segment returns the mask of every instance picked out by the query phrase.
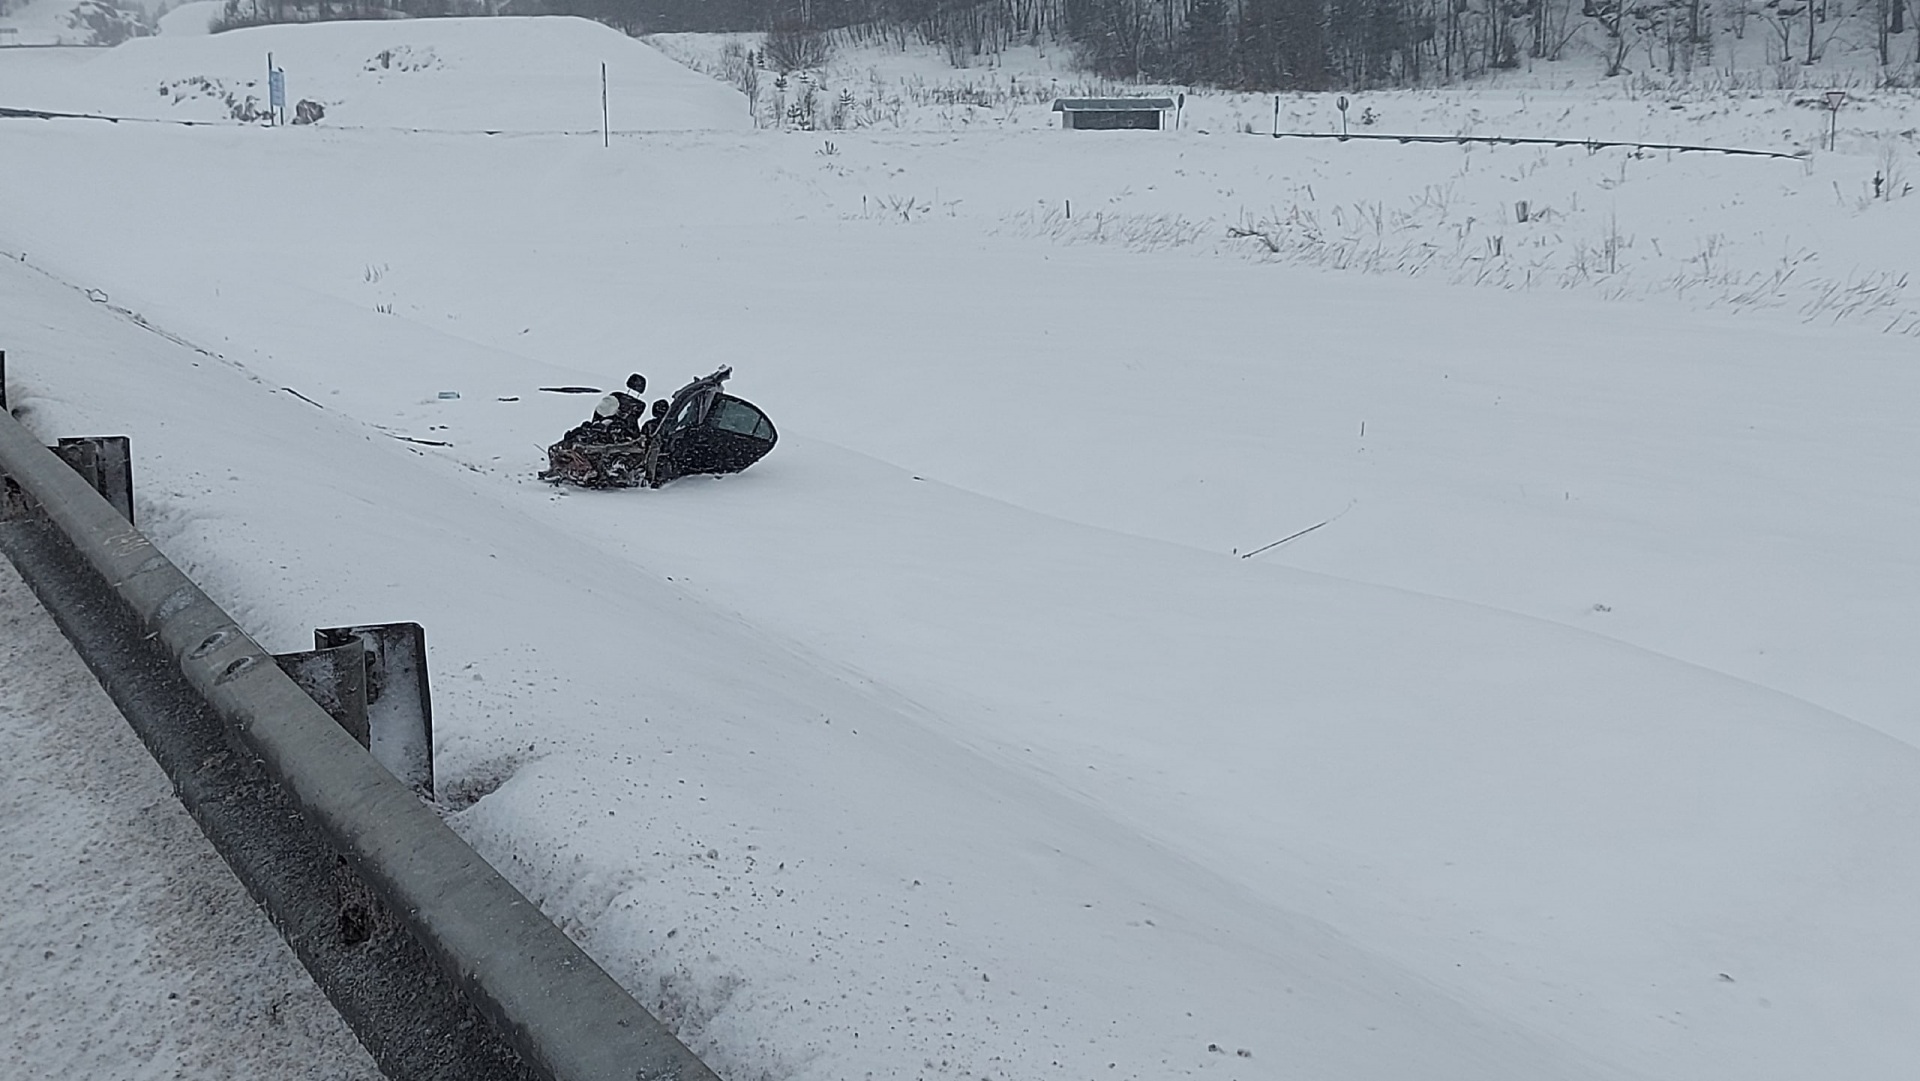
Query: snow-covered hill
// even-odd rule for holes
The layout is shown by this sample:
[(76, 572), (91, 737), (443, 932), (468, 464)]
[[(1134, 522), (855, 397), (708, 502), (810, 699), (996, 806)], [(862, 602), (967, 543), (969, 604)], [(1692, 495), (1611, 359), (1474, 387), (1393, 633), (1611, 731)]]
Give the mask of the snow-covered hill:
[(21, 0), (17, 3), (0, 4), (0, 47), (38, 47), (61, 46), (84, 47), (111, 46), (154, 31), (153, 20), (140, 4), (115, 0)]
[[(130, 432), (147, 528), (273, 649), (346, 619), (419, 618), (432, 639), (440, 771), (456, 826), (730, 1077), (1658, 1078), (1662, 1081), (1904, 1077), (1920, 1052), (1910, 898), (1920, 884), (1920, 623), (1915, 366), (1900, 271), (1918, 202), (1865, 192), (1878, 142), (1785, 162), (1604, 151), (1294, 143), (1229, 134), (972, 130), (787, 132), (744, 128), (647, 135), (460, 134), (482, 115), (573, 129), (574, 83), (481, 79), (463, 97), (406, 89), (438, 68), (358, 82), (317, 130), (47, 122), (0, 124), (0, 206), (0, 302), (14, 390), (43, 434)], [(656, 393), (723, 362), (782, 428), (781, 446), (746, 474), (647, 492), (558, 494), (532, 480), (542, 449), (587, 407), (537, 388), (650, 375)], [(568, 23), (414, 23), (411, 55), (476, 56), (494, 25), (526, 27), (556, 72), (596, 66), (601, 39)], [(1610, 122), (1622, 104), (1461, 94), (1406, 99), (1458, 124)], [(274, 28), (288, 78), (362, 52), (392, 26)], [(194, 70), (239, 34), (113, 50), (121, 73)], [(1745, 137), (1749, 107), (1704, 105), (1689, 122), (1705, 141)], [(1783, 100), (1755, 99), (1803, 146), (1818, 118)]]
[(171, 8), (156, 20), (158, 33), (175, 37), (202, 35), (208, 33), (210, 24), (223, 13), (225, 6), (224, 0), (190, 0)]
[(509, 131), (599, 131), (602, 123), (602, 64), (606, 65), (609, 121), (616, 131), (725, 130), (751, 126), (740, 94), (667, 59), (657, 51), (600, 24), (573, 18), (390, 20), (259, 27), (212, 35), (163, 35), (105, 50), (62, 75), (8, 78), (8, 58), (0, 57), (0, 99), (19, 107), (152, 119), (221, 121), (265, 110), (267, 60), (286, 72), (289, 107), (304, 97), (325, 106), (329, 125)]

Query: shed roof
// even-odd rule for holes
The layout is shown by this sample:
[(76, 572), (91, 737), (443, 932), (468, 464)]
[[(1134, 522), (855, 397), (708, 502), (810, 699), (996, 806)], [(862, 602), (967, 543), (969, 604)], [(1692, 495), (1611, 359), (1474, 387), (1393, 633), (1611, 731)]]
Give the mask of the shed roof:
[(1060, 112), (1105, 111), (1155, 111), (1175, 108), (1173, 99), (1161, 97), (1127, 97), (1119, 98), (1056, 99), (1051, 111)]

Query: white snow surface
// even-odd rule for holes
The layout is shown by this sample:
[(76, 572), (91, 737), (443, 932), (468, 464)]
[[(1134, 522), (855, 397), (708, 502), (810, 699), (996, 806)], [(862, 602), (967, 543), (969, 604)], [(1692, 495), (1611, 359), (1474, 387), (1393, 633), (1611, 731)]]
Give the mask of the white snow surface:
[(372, 1081), (381, 1074), (177, 801), (166, 778), (9, 564), (0, 559), (0, 857), (0, 1047), (9, 1079), (88, 1077), (126, 1079)]
[[(1911, 899), (1920, 880), (1920, 648), (1915, 344), (1900, 283), (1919, 202), (1856, 196), (1888, 125), (1807, 163), (1604, 152), (1295, 143), (1220, 134), (716, 130), (675, 134), (463, 135), (479, 115), (513, 115), (528, 133), (579, 129), (574, 88), (519, 83), (481, 99), (369, 93), (391, 130), (204, 128), (69, 122), (0, 125), (0, 200), (38, 212), (0, 222), (0, 293), (14, 393), (41, 434), (130, 433), (145, 528), (271, 649), (297, 649), (315, 625), (416, 618), (431, 639), (439, 778), (457, 828), (727, 1077), (1726, 1078), (1904, 1078), (1920, 1052)], [(622, 493), (558, 493), (533, 480), (541, 450), (594, 401), (536, 389), (650, 375), (656, 395), (723, 362), (783, 432), (774, 454), (742, 475)], [(386, 23), (274, 29), (348, 57), (401, 40)], [(129, 86), (196, 66), (164, 36), (113, 52)], [(417, 49), (470, 56), (493, 23), (411, 24)], [(599, 48), (528, 37), (531, 69), (577, 69)], [(1527, 114), (1513, 99), (1407, 95), (1408, 108)], [(1700, 130), (1732, 140), (1752, 116), (1709, 109)], [(1516, 197), (1555, 209), (1536, 229), (1510, 223)], [(1894, 125), (1912, 100), (1890, 94), (1869, 112)], [(1276, 244), (1227, 236), (1266, 220)], [(1561, 103), (1598, 124), (1619, 107)]]

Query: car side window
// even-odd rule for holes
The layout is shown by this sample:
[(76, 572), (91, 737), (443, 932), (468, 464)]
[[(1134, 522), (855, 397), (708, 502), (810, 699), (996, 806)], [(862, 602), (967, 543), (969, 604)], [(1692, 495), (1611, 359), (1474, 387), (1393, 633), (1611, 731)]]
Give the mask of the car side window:
[(716, 402), (706, 424), (714, 429), (765, 440), (770, 436), (770, 426), (763, 414), (756, 408), (738, 399), (722, 398)]

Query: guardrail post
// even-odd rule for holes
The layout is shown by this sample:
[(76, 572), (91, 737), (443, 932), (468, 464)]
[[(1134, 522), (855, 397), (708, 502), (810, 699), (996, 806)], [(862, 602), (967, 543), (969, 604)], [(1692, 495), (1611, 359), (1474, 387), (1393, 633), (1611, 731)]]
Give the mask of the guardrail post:
[[(357, 638), (340, 645), (303, 652), (274, 655), (275, 662), (295, 684), (363, 747), (369, 746), (368, 708), (368, 653), (365, 644)], [(342, 857), (335, 856), (329, 876), (330, 903), (336, 916), (334, 928), (341, 946), (353, 947), (398, 929), (390, 915)]]
[(418, 623), (398, 623), (317, 629), (315, 633), (316, 651), (362, 650), (365, 726), (354, 734), (387, 771), (430, 802), (435, 797), (432, 757), (432, 714), (424, 630)]
[(129, 438), (124, 436), (62, 438), (51, 450), (78, 473), (118, 511), (131, 525), (134, 521), (132, 473)]
[[(76, 439), (63, 439), (50, 451), (71, 468), (131, 525), (133, 516), (131, 481), (130, 449), (127, 437), (87, 437)], [(0, 474), (0, 521), (30, 517), (36, 513), (38, 506), (13, 478)]]
[[(130, 441), (126, 436), (63, 438), (51, 450), (77, 472), (130, 523), (134, 522)], [(0, 520), (32, 513), (34, 504), (14, 481), (0, 477)], [(6, 352), (0, 349), (0, 413), (10, 414), (6, 374)]]
[(358, 640), (339, 646), (311, 651), (275, 655), (274, 660), (286, 674), (363, 747), (369, 746), (366, 649)]
[[(32, 504), (29, 498), (14, 479), (0, 471), (0, 522), (24, 517), (31, 513)], [(6, 375), (6, 352), (0, 349), (0, 414), (11, 415), (7, 400)]]
[[(33, 505), (30, 498), (13, 478), (0, 471), (0, 522), (23, 518), (31, 514)], [(5, 351), (0, 349), (0, 415), (12, 416), (7, 405)]]
[(314, 651), (275, 655), (277, 664), (387, 770), (430, 802), (434, 798), (431, 709), (423, 628), (417, 622), (316, 629)]

